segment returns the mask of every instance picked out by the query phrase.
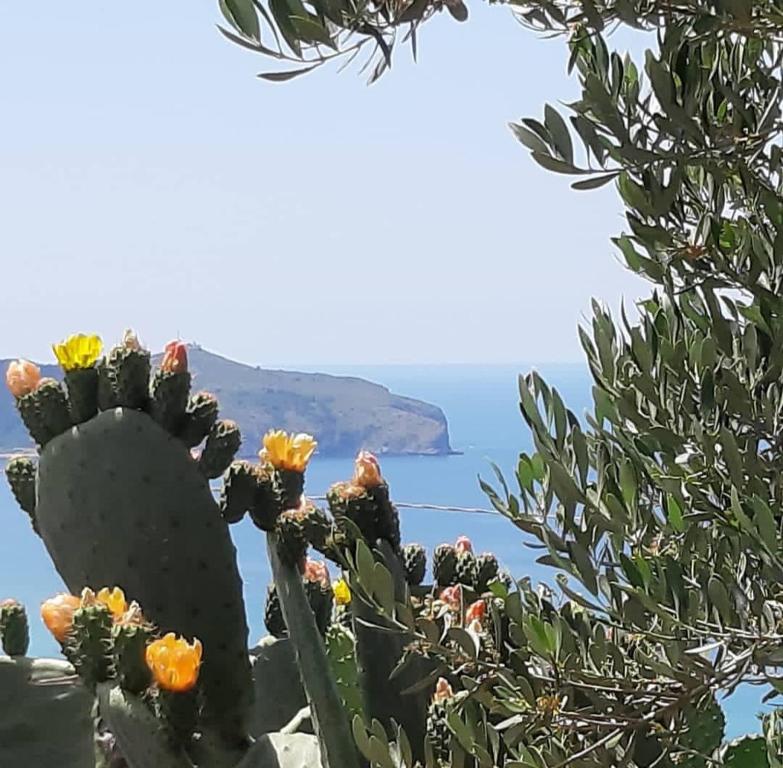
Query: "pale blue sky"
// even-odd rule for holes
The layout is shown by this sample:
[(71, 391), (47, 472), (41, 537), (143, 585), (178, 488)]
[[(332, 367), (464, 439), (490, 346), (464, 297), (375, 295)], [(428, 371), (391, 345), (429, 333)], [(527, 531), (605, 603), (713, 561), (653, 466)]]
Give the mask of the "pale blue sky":
[(575, 328), (596, 295), (614, 307), (647, 291), (621, 267), (607, 238), (623, 227), (615, 190), (572, 193), (568, 179), (540, 170), (509, 134), (507, 121), (541, 114), (543, 102), (573, 98), (562, 41), (543, 41), (518, 26), (505, 8), (476, 5), (464, 26), (442, 14), (422, 30), (417, 66), (401, 48), (393, 71), (369, 89), (356, 71), (326, 70), (286, 84), (268, 84), (253, 77), (270, 63), (225, 41), (214, 27), (219, 18), (216, 0), (138, 0), (134, 3), (41, 1), (0, 5), (0, 259), (5, 309), (0, 356), (50, 357), (48, 343), (76, 330), (96, 330), (110, 340), (131, 324), (153, 348), (177, 334), (242, 361), (264, 364), (324, 363), (569, 361), (582, 359)]

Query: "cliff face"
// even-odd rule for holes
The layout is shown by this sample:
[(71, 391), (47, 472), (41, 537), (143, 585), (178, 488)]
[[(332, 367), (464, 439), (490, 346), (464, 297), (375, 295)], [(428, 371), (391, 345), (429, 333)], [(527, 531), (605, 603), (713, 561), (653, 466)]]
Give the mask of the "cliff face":
[[(440, 408), (420, 401), (392, 394), (387, 388), (358, 378), (262, 369), (240, 364), (192, 345), (189, 349), (189, 363), (193, 378), (193, 390), (207, 390), (217, 394), (221, 407), (221, 417), (237, 420), (243, 434), (243, 453), (250, 456), (257, 451), (263, 434), (270, 428), (309, 432), (318, 438), (320, 455), (329, 456), (349, 456), (362, 449), (389, 455), (420, 454), (443, 455), (451, 452), (446, 418)], [(3, 386), (0, 395), (0, 450), (6, 451), (29, 446), (29, 440), (21, 425), (9, 394)], [(60, 375), (55, 367), (42, 368), (45, 376)], [(0, 361), (3, 372), (9, 361)]]

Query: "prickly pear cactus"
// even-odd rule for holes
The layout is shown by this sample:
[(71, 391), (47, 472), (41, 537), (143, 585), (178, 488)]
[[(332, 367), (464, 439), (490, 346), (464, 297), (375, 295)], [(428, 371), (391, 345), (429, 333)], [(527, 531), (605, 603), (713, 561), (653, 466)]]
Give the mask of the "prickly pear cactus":
[(86, 585), (116, 584), (144, 605), (148, 616), (163, 630), (200, 638), (205, 649), (202, 679), (207, 715), (228, 735), (239, 736), (250, 699), (250, 681), (245, 612), (234, 547), (205, 478), (183, 443), (152, 420), (146, 413), (120, 408), (104, 412), (50, 441), (41, 453), (38, 471), (36, 519), (41, 536), (69, 589), (77, 593)]
[(0, 658), (0, 765), (21, 768), (90, 768), (94, 765), (93, 746), (92, 697), (73, 675), (73, 669), (67, 662), (59, 660), (19, 658), (15, 659)]

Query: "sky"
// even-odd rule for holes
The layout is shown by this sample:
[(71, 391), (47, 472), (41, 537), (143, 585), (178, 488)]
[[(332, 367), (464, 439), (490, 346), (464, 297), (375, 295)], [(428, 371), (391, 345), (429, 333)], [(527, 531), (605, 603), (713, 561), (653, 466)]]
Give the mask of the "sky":
[(576, 329), (595, 296), (614, 308), (647, 294), (647, 286), (623, 269), (608, 238), (624, 228), (616, 191), (573, 192), (568, 178), (538, 168), (507, 127), (522, 116), (540, 117), (545, 102), (568, 102), (577, 92), (567, 75), (565, 42), (543, 40), (518, 25), (505, 7), (475, 4), (467, 25), (440, 13), (420, 33), (418, 64), (401, 47), (391, 72), (369, 88), (355, 66), (339, 74), (333, 67), (281, 85), (257, 79), (272, 63), (231, 44), (219, 34), (217, 0), (138, 0), (132, 4), (92, 0), (39, 2), (0, 4), (0, 271), (6, 319), (0, 334), (0, 357), (51, 358), (50, 343), (76, 331), (97, 331), (110, 343), (131, 325), (153, 350), (177, 336), (240, 361), (264, 365), (318, 364), (567, 362), (582, 360)]

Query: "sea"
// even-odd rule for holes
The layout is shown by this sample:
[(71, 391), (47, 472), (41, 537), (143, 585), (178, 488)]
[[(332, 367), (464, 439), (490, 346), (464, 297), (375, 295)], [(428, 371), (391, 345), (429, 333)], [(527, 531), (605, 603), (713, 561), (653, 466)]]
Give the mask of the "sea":
[[(560, 394), (568, 407), (581, 419), (592, 403), (591, 379), (584, 365), (517, 365), (368, 366), (298, 366), (300, 370), (359, 376), (387, 386), (391, 391), (437, 404), (446, 413), (454, 456), (383, 457), (381, 466), (396, 502), (485, 510), (464, 512), (435, 509), (401, 509), (403, 542), (421, 542), (430, 552), (438, 543), (454, 541), (459, 534), (470, 537), (477, 551), (492, 551), (514, 577), (530, 576), (534, 582), (555, 582), (552, 570), (534, 563), (539, 553), (527, 546), (525, 535), (504, 518), (491, 512), (491, 506), (479, 483), (479, 477), (496, 485), (493, 463), (505, 474), (511, 488), (515, 487), (514, 471), (520, 451), (532, 448), (530, 434), (520, 415), (518, 403), (518, 375), (535, 368)], [(31, 617), (31, 656), (58, 655), (58, 648), (37, 618), (36, 605), (64, 588), (43, 546), (18, 507), (4, 482), (0, 482), (0, 599), (11, 596), (27, 604)], [(264, 635), (263, 606), (269, 575), (263, 534), (246, 521), (231, 527), (243, 579), (251, 641)], [(749, 687), (740, 689), (722, 703), (727, 716), (727, 738), (759, 730), (758, 713), (762, 711), (759, 689)], [(315, 457), (308, 471), (306, 494), (321, 497), (332, 483), (351, 477), (352, 459)]]

